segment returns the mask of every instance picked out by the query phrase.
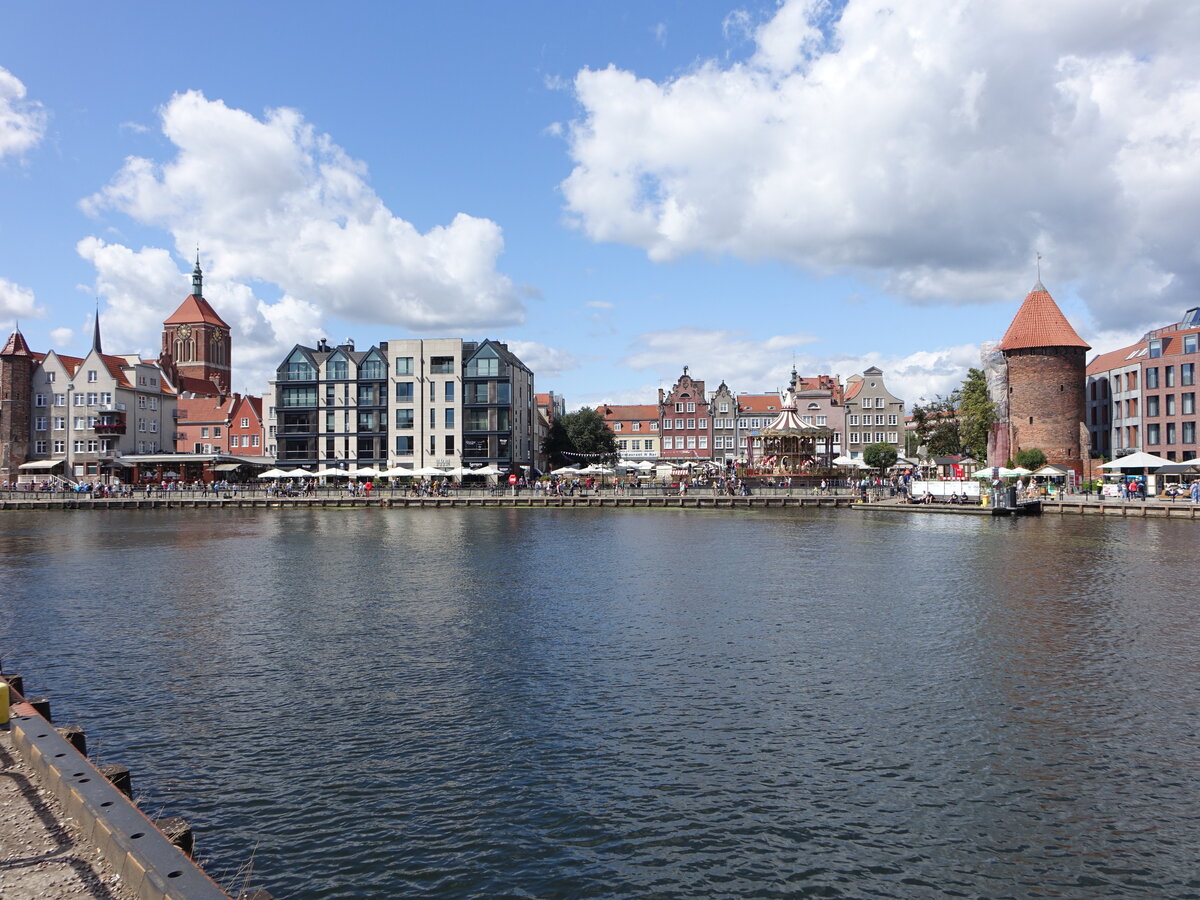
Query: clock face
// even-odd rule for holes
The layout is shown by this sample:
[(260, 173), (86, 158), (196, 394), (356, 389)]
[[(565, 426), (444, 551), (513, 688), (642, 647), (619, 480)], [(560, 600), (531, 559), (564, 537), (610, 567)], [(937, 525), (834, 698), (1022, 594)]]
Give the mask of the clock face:
[(213, 341), (221, 341), (225, 337), (223, 330), (219, 329), (216, 329), (213, 335)]
[(179, 325), (178, 332), (177, 332), (181, 337), (186, 338), (190, 336), (192, 330), (190, 325), (186, 324)]

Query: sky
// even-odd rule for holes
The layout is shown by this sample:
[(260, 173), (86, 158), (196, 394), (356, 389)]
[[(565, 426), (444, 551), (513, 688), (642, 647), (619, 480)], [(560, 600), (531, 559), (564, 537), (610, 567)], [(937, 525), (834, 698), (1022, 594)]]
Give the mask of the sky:
[(790, 372), (849, 376), (875, 364), (907, 403), (953, 390), (979, 358), (979, 343), (999, 339), (1038, 276), (1096, 353), (1121, 347), (1200, 302), (1200, 5), (1189, 0), (929, 0), (891, 5), (853, 0), (443, 3), (355, 2), (64, 3), (0, 5), (0, 331), (18, 324), (34, 349), (86, 353), (98, 308), (105, 351), (157, 356), (161, 323), (186, 297), (198, 247), (207, 297), (233, 329), (235, 390), (259, 394), (293, 344), (446, 336), (504, 341), (535, 370), (537, 390), (561, 393), (569, 406), (655, 401), (683, 372), (742, 393), (779, 390)]

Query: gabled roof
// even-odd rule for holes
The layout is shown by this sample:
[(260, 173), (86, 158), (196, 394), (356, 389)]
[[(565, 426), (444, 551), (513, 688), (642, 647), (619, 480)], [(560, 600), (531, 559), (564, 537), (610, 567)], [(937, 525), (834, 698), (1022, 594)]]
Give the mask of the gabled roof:
[(847, 401), (855, 399), (866, 383), (860, 379), (855, 381), (848, 380), (848, 384), (843, 398)]
[(782, 400), (776, 392), (769, 394), (738, 394), (739, 414), (777, 414), (782, 408)]
[(228, 329), (229, 327), (204, 298), (193, 294), (188, 296), (172, 315), (164, 320), (164, 325), (189, 323), (187, 324), (204, 323), (221, 327)]
[(1139, 344), (1134, 344), (1127, 347), (1098, 355), (1087, 367), (1086, 374), (1090, 376), (1098, 375), (1112, 370), (1128, 366), (1136, 366), (1140, 361), (1129, 357), (1139, 349)]
[(655, 405), (626, 405), (602, 404), (596, 408), (598, 413), (607, 421), (659, 421), (659, 407)]
[(1087, 350), (1091, 347), (1080, 338), (1045, 288), (1039, 280), (1027, 295), (999, 345), (1000, 351), (1040, 347), (1078, 347)]

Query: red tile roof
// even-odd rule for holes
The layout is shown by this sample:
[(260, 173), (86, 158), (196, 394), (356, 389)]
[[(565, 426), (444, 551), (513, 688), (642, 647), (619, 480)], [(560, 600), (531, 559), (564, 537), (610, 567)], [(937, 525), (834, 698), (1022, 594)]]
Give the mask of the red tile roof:
[(779, 394), (738, 394), (739, 413), (760, 414), (778, 414), (783, 404)]
[(1129, 359), (1130, 355), (1139, 350), (1139, 344), (1134, 344), (1124, 348), (1099, 355), (1088, 365), (1086, 371), (1086, 375), (1095, 375), (1125, 366), (1138, 365), (1137, 358)]
[(19, 331), (15, 331), (10, 336), (0, 355), (11, 356), (31, 356), (33, 355), (23, 335)]
[(658, 405), (624, 405), (602, 404), (597, 407), (597, 412), (607, 421), (621, 420), (626, 421), (659, 421)]
[(1080, 338), (1039, 280), (1027, 295), (999, 345), (1000, 351), (1038, 347), (1078, 347), (1090, 350), (1089, 345)]
[(164, 321), (164, 325), (202, 322), (228, 329), (229, 327), (204, 298), (193, 295), (188, 296), (174, 313)]

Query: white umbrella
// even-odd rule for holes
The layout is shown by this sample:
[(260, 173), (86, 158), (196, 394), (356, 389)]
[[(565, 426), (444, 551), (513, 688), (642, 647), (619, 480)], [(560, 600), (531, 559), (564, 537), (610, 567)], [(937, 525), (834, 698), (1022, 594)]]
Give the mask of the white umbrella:
[(269, 479), (285, 477), (289, 477), (287, 472), (284, 471), (277, 468), (273, 468), (266, 471), (257, 476), (260, 479)]
[(327, 467), (324, 467), (317, 470), (313, 475), (320, 477), (339, 476), (344, 477), (348, 475), (347, 471), (343, 469)]
[(551, 474), (558, 475), (577, 475), (581, 471), (578, 467), (572, 466), (564, 466), (551, 472)]
[(1021, 477), (1033, 474), (1032, 471), (1025, 468), (1019, 466), (1011, 470), (1012, 474)]
[(348, 474), (353, 477), (357, 476), (366, 477), (378, 477), (381, 473), (381, 472), (372, 467), (369, 466), (349, 472)]
[(477, 469), (468, 470), (468, 474), (486, 476), (497, 476), (503, 473), (495, 466), (490, 464), (481, 468)]
[(415, 477), (427, 478), (446, 474), (443, 470), (431, 467), (424, 467), (419, 469), (413, 470), (410, 474)]
[(388, 469), (381, 473), (383, 477), (410, 477), (416, 474), (413, 470), (398, 466), (388, 468)]
[(304, 478), (311, 477), (313, 474), (302, 468), (297, 468), (286, 472), (283, 474), (287, 477)]
[(1168, 464), (1169, 460), (1144, 452), (1138, 452), (1115, 459), (1110, 462), (1100, 465), (1099, 468), (1107, 470), (1134, 469), (1156, 469), (1160, 466)]
[(648, 460), (643, 460), (636, 464), (635, 468), (644, 471), (649, 471), (655, 468), (654, 464)]

